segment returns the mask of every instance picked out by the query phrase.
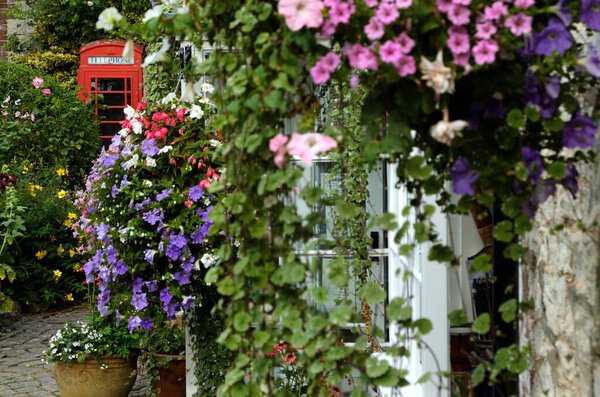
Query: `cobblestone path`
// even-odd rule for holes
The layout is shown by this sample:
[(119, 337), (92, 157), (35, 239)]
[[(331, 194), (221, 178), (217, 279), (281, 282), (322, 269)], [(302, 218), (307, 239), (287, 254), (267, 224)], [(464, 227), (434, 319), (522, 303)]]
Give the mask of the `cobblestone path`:
[[(88, 312), (85, 307), (81, 306), (60, 312), (24, 316), (13, 322), (5, 325), (0, 325), (0, 397), (42, 397), (59, 396), (58, 389), (54, 377), (54, 364), (45, 364), (41, 361), (42, 353), (46, 348), (49, 340), (67, 321), (76, 321), (82, 319)], [(140, 397), (145, 395), (144, 378), (138, 374), (138, 379), (130, 397)]]

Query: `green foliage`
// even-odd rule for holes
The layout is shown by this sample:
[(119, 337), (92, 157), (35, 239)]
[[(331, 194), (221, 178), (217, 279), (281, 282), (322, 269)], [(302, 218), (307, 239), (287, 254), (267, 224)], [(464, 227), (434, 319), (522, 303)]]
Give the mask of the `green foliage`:
[(20, 204), (29, 210), (22, 213), (23, 224), (26, 230), (6, 252), (17, 277), (11, 288), (10, 295), (14, 300), (19, 301), (26, 311), (39, 309), (39, 305), (55, 305), (81, 299), (85, 293), (85, 288), (82, 284), (83, 274), (80, 270), (82, 257), (78, 249), (79, 243), (73, 236), (70, 226), (78, 219), (78, 212), (72, 203), (74, 199), (74, 188), (79, 182), (77, 175), (66, 175), (68, 168), (25, 161), (21, 163), (13, 163), (8, 169), (18, 177), (15, 190)]
[[(16, 274), (12, 268), (6, 263), (12, 263), (13, 259), (6, 251), (14, 242), (16, 238), (22, 237), (25, 230), (24, 221), (21, 214), (27, 209), (20, 205), (16, 194), (15, 187), (4, 185), (1, 198), (2, 210), (0, 213), (0, 226), (2, 242), (0, 248), (0, 285), (5, 280), (11, 283), (15, 280)], [(0, 313), (11, 312), (13, 305), (13, 301), (5, 294), (0, 289)], [(7, 173), (2, 174), (4, 180), (10, 177)]]
[[(41, 165), (50, 167), (60, 164), (70, 170), (71, 173), (79, 173), (87, 171), (100, 148), (100, 143), (96, 119), (90, 107), (80, 102), (74, 92), (68, 91), (53, 80), (35, 71), (22, 66), (0, 61), (0, 96), (6, 115), (0, 116), (0, 122), (3, 132), (0, 137), (0, 163), (18, 163), (28, 160), (34, 160)], [(41, 77), (44, 81), (43, 87), (36, 89), (32, 83), (34, 77)], [(51, 91), (48, 96), (43, 93), (44, 88)], [(20, 117), (15, 116), (16, 112), (20, 112)], [(23, 117), (26, 113), (30, 117)]]
[(41, 71), (45, 75), (50, 76), (65, 88), (74, 88), (77, 84), (77, 72), (79, 65), (79, 56), (65, 51), (62, 47), (52, 47), (46, 50), (24, 54), (15, 54), (11, 55), (11, 60), (17, 64), (22, 65), (31, 69)]
[[(161, 100), (170, 93), (175, 91), (179, 76), (179, 67), (176, 62), (170, 62), (168, 63), (157, 63), (149, 65), (144, 68), (144, 101), (148, 102), (150, 106), (153, 106), (159, 104)], [(145, 49), (146, 53), (151, 53), (158, 50), (162, 44), (159, 43), (154, 43), (147, 45)], [(172, 51), (176, 52), (176, 48)]]

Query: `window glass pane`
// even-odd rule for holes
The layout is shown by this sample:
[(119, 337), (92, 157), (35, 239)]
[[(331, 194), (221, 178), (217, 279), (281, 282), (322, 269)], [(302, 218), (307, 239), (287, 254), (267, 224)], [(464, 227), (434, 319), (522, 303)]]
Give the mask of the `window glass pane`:
[(98, 91), (125, 91), (125, 83), (123, 78), (98, 78)]
[(106, 120), (119, 121), (124, 120), (124, 117), (123, 108), (112, 108), (108, 109), (98, 109), (98, 115), (102, 117), (102, 120)]
[(124, 94), (99, 94), (98, 98), (98, 102), (99, 104), (103, 104), (109, 106), (125, 106), (125, 103), (124, 98), (125, 100)]
[(100, 129), (101, 131), (101, 136), (113, 136), (121, 130), (121, 125), (118, 123), (101, 123)]

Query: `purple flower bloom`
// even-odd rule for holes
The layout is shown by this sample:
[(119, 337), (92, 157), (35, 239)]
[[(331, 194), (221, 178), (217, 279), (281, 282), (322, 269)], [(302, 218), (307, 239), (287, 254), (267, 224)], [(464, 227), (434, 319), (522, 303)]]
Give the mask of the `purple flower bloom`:
[(105, 266), (99, 266), (98, 271), (98, 275), (101, 281), (105, 282), (103, 283), (108, 283), (110, 280), (110, 275), (111, 273), (109, 268)]
[(125, 260), (120, 260), (116, 265), (113, 270), (113, 281), (115, 277), (115, 275), (119, 275), (121, 276), (123, 275), (129, 270), (127, 266), (124, 261)]
[(186, 285), (191, 283), (190, 278), (191, 274), (188, 272), (177, 272), (173, 274), (174, 278), (180, 286)]
[(114, 248), (113, 246), (110, 246), (107, 251), (106, 253), (107, 257), (107, 260), (109, 264), (113, 264), (116, 262), (117, 256), (117, 252)]
[(139, 211), (144, 207), (152, 202), (150, 199), (146, 199), (141, 202), (135, 205), (135, 209)]
[(173, 193), (171, 189), (165, 189), (156, 196), (156, 200), (159, 202), (166, 198)]
[(162, 211), (156, 208), (155, 208), (151, 210), (153, 211), (149, 211), (142, 214), (143, 219), (148, 223), (154, 226), (157, 222), (161, 222), (163, 220), (163, 216)]
[(120, 190), (124, 189), (128, 184), (129, 186), (128, 177), (127, 175), (126, 175), (124, 175), (119, 187)]
[(570, 10), (567, 5), (567, 0), (559, 0), (558, 4), (555, 6), (555, 10), (557, 15), (565, 26), (567, 26), (571, 23), (572, 19)]
[(564, 187), (572, 194), (573, 198), (576, 198), (578, 191), (578, 185), (577, 178), (579, 174), (575, 166), (572, 162), (568, 162), (566, 172), (565, 178), (561, 182)]
[(134, 294), (132, 297), (131, 301), (131, 305), (137, 310), (142, 310), (146, 307), (148, 306), (147, 298), (145, 293), (140, 293), (138, 294)]
[(119, 158), (119, 154), (115, 154), (113, 155), (108, 155), (103, 159), (103, 163), (104, 167), (108, 167), (107, 168), (115, 165), (118, 158)]
[(181, 255), (181, 249), (175, 245), (173, 244), (169, 244), (166, 251), (166, 255), (169, 259), (174, 260), (178, 260)]
[(527, 71), (524, 84), (525, 98), (525, 104), (535, 106), (539, 111), (542, 118), (548, 119), (552, 117), (557, 107), (556, 102), (553, 98), (553, 95), (557, 97), (560, 91), (560, 86), (559, 81), (553, 75), (543, 87), (539, 85), (533, 72)]
[(127, 326), (129, 333), (132, 333), (133, 331), (141, 326), (141, 321), (139, 317), (137, 316), (133, 316), (129, 318), (128, 322), (128, 326)]
[(156, 143), (155, 139), (147, 139), (142, 142), (142, 153), (146, 155), (151, 157), (156, 155), (159, 151), (159, 149), (156, 145)]
[(146, 331), (150, 330), (153, 326), (153, 323), (151, 318), (146, 318), (141, 320), (141, 328), (145, 330)]
[(111, 189), (111, 197), (115, 198), (118, 193), (118, 189), (116, 185), (113, 185)]
[(522, 204), (521, 209), (524, 214), (529, 217), (533, 218), (540, 204), (547, 200), (548, 197), (555, 193), (556, 189), (556, 182), (550, 179), (546, 179), (537, 184), (535, 189), (532, 193), (530, 197)]
[(149, 292), (151, 293), (156, 291), (158, 287), (156, 282), (152, 281), (150, 281), (145, 283), (148, 291)]
[(115, 319), (116, 325), (119, 325), (122, 319), (122, 317), (118, 309), (117, 311), (116, 309), (115, 314)]
[(172, 301), (173, 297), (168, 287), (166, 287), (160, 291), (159, 296), (161, 302), (163, 307), (167, 305)]
[(172, 244), (178, 247), (178, 248), (182, 248), (187, 244), (187, 240), (185, 236), (183, 235), (172, 235), (170, 238), (170, 244)]
[(532, 185), (535, 185), (539, 179), (544, 169), (541, 157), (540, 152), (532, 149), (526, 146), (521, 149), (525, 164), (528, 171), (528, 176)]
[(175, 303), (171, 303), (171, 304), (164, 306), (163, 305), (163, 310), (166, 312), (168, 320), (169, 319), (174, 319), (179, 308), (179, 305)]
[(555, 75), (554, 76), (550, 76), (544, 86), (545, 90), (545, 91), (549, 97), (553, 99), (557, 99), (560, 93), (560, 77)]
[(194, 296), (184, 296), (183, 299), (182, 303), (182, 307), (185, 309), (188, 309), (194, 305), (195, 301), (196, 300)]
[(548, 25), (544, 30), (534, 35), (535, 39), (535, 54), (548, 57), (552, 56), (553, 51), (556, 51), (559, 55), (563, 55), (573, 44), (573, 40), (565, 25), (558, 18), (553, 18), (549, 20)]
[(106, 239), (108, 231), (110, 229), (108, 225), (104, 224), (104, 222), (101, 222), (99, 226), (96, 227), (96, 233), (99, 240), (103, 241)]
[(576, 113), (570, 121), (566, 123), (563, 129), (563, 145), (568, 148), (580, 148), (585, 149), (593, 146), (595, 142), (595, 138), (598, 128), (597, 124), (590, 117), (577, 113)]
[(580, 20), (586, 24), (589, 29), (596, 31), (600, 31), (600, 0), (583, 0), (581, 4), (580, 16)]
[(190, 256), (185, 262), (181, 264), (181, 268), (186, 272), (190, 272), (193, 270), (194, 266), (195, 258), (194, 256)]
[(194, 231), (190, 236), (194, 244), (202, 244), (208, 234), (209, 227), (207, 224), (203, 224), (203, 225)]
[(132, 284), (132, 291), (134, 294), (138, 294), (142, 292), (142, 287), (144, 284), (143, 280), (140, 278), (135, 278)]
[(597, 47), (592, 44), (588, 44), (588, 50), (587, 54), (584, 58), (582, 64), (589, 74), (597, 78), (600, 78), (600, 56), (599, 58)]
[(473, 195), (474, 191), (472, 185), (478, 178), (478, 174), (471, 170), (471, 166), (468, 160), (463, 157), (459, 157), (456, 161), (450, 172), (452, 179), (452, 189), (455, 194), (465, 195), (463, 194)]
[(145, 259), (148, 263), (152, 264), (154, 260), (154, 257), (157, 252), (156, 250), (155, 250), (148, 249), (144, 250), (144, 257)]
[(196, 185), (191, 188), (189, 192), (188, 198), (194, 202), (203, 197), (204, 193), (203, 189), (200, 186)]

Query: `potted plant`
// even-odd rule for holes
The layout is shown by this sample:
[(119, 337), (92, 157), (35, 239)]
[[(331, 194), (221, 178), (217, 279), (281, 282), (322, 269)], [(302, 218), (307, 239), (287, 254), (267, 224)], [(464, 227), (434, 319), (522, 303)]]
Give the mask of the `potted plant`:
[(129, 333), (123, 323), (118, 325), (113, 322), (96, 316), (92, 318), (87, 322), (68, 323), (49, 340), (49, 347), (44, 353), (44, 360), (48, 363), (55, 362), (55, 377), (62, 397), (84, 397), (88, 396), (103, 397), (127, 397), (135, 382), (137, 373), (137, 360), (139, 349), (139, 335)]
[(185, 331), (180, 323), (170, 324), (166, 322), (163, 326), (157, 327), (144, 335), (141, 340), (142, 356), (142, 363), (144, 367), (149, 375), (153, 390), (153, 395), (157, 397), (176, 397), (185, 395), (186, 381), (185, 340)]

